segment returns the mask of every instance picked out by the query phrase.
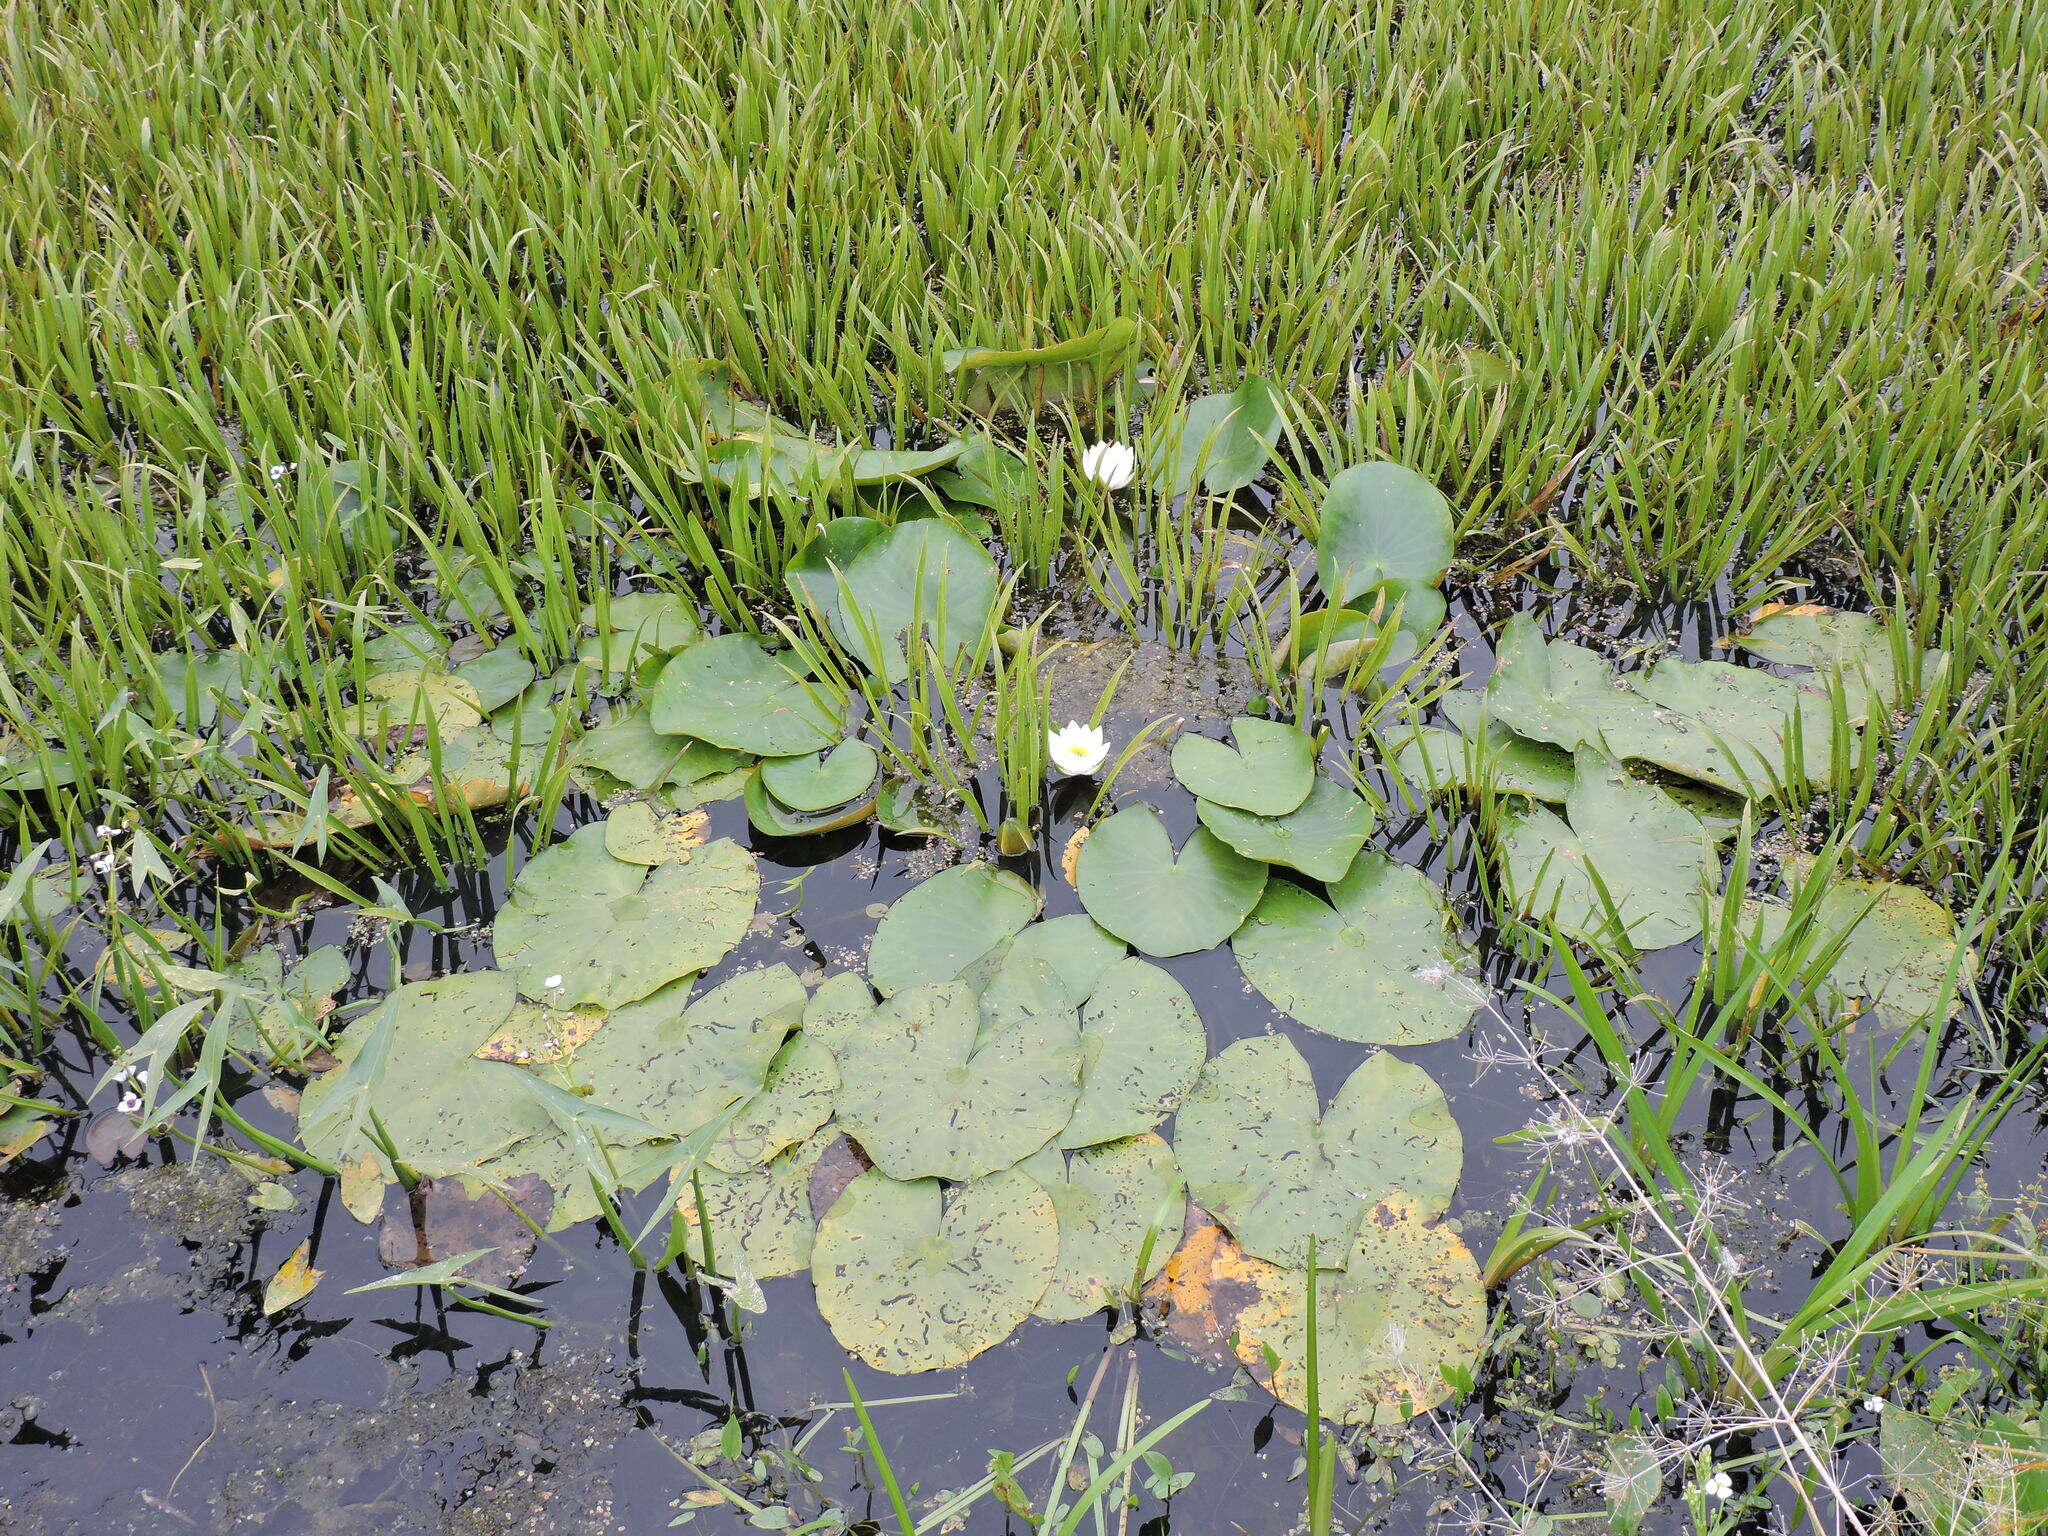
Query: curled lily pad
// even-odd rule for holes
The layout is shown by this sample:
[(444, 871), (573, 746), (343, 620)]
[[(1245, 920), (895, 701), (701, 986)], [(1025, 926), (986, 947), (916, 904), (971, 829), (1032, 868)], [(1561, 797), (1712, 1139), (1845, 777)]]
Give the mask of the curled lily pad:
[(953, 980), (1000, 947), (1037, 915), (1042, 901), (1033, 887), (1013, 873), (980, 863), (953, 868), (927, 879), (892, 903), (876, 928), (870, 948), (868, 970), (876, 988), (886, 995), (922, 983)]
[(1267, 866), (1242, 857), (1204, 827), (1195, 830), (1177, 857), (1163, 822), (1150, 807), (1134, 806), (1119, 812), (1092, 829), (1077, 860), (1077, 889), (1088, 914), (1102, 927), (1148, 955), (1169, 956), (1211, 948), (1229, 938), (1255, 906), (1266, 884)]
[(1079, 1092), (1080, 1054), (1077, 1020), (1072, 1012), (1013, 1011), (1000, 1020), (985, 1021), (979, 998), (966, 983), (952, 982), (911, 987), (885, 1000), (864, 1020), (827, 1031), (841, 1074), (838, 1120), (882, 1171), (894, 1178), (970, 1179), (1014, 1165), (1052, 1140), (1068, 1122)]
[(1437, 488), (1412, 470), (1394, 463), (1376, 462), (1344, 469), (1332, 479), (1325, 497), (1316, 548), (1319, 582), (1333, 604), (1344, 605), (1357, 595), (1390, 580), (1433, 586), (1442, 579), (1453, 558), (1454, 521), (1448, 502)]
[(871, 1171), (852, 1182), (820, 1223), (811, 1261), (818, 1306), (840, 1344), (872, 1366), (896, 1374), (956, 1368), (1006, 1338), (1032, 1311), (1050, 1283), (1059, 1253), (1059, 1234), (1053, 1201), (1035, 1180), (1012, 1169), (954, 1188), (948, 1197), (934, 1179), (903, 1183)]
[(742, 793), (750, 824), (765, 837), (789, 837), (822, 835), (860, 824), (874, 814), (877, 802), (874, 794), (859, 796), (849, 803), (821, 812), (803, 812), (784, 805), (768, 791), (759, 769), (746, 776)]
[(1297, 675), (1319, 679), (1346, 677), (1358, 670), (1361, 678), (1406, 664), (1419, 649), (1417, 636), (1405, 627), (1394, 628), (1384, 619), (1351, 607), (1321, 609), (1303, 615), (1286, 639), (1287, 662)]
[(1284, 816), (1301, 806), (1315, 782), (1315, 753), (1313, 741), (1296, 726), (1245, 715), (1230, 722), (1237, 748), (1184, 732), (1175, 742), (1171, 759), (1176, 778), (1194, 794), (1213, 803), (1271, 817)]
[(1073, 1321), (1122, 1302), (1164, 1267), (1178, 1237), (1186, 1193), (1170, 1146), (1157, 1135), (1142, 1135), (1074, 1152), (1070, 1159), (1054, 1148), (1037, 1154), (1021, 1166), (1053, 1200), (1059, 1231), (1059, 1255), (1054, 1274), (1036, 1308), (1037, 1315), (1056, 1321)]
[(1161, 968), (1135, 958), (1121, 958), (1105, 969), (1092, 989), (1081, 1017), (1081, 1092), (1057, 1144), (1070, 1149), (1148, 1132), (1178, 1107), (1199, 1076), (1206, 1053), (1206, 1033), (1194, 1003), (1180, 983)]
[(1293, 811), (1274, 817), (1261, 816), (1204, 799), (1196, 806), (1201, 823), (1240, 855), (1262, 862), (1287, 866), (1324, 881), (1340, 880), (1372, 832), (1374, 812), (1356, 792), (1325, 778), (1316, 778), (1306, 799)]
[(748, 635), (728, 634), (698, 642), (674, 656), (663, 669), (654, 689), (650, 719), (655, 732), (684, 736), (769, 757), (821, 751), (839, 739), (837, 710), (823, 686), (811, 683), (786, 653), (774, 653)]
[(1408, 1045), (1444, 1039), (1460, 1031), (1486, 997), (1471, 950), (1454, 936), (1443, 896), (1421, 873), (1375, 852), (1361, 855), (1344, 878), (1330, 888), (1328, 904), (1296, 885), (1273, 881), (1249, 920), (1232, 939), (1232, 948), (1246, 977), (1275, 1007), (1313, 1028), (1361, 1043)]
[(737, 942), (752, 916), (758, 896), (759, 874), (751, 855), (729, 840), (712, 841), (683, 860), (648, 868), (615, 858), (606, 848), (605, 827), (592, 824), (534, 858), (518, 875), (494, 928), (494, 945), (501, 964), (516, 968), (521, 989), (529, 996), (562, 1007), (614, 1007), (646, 996), (667, 983), (716, 963)]
[[(837, 1131), (827, 1127), (760, 1165), (736, 1172), (700, 1171), (693, 1184), (686, 1182), (678, 1198), (677, 1213), (693, 1228), (686, 1249), (694, 1262), (726, 1276), (742, 1271), (758, 1281), (801, 1272), (810, 1265), (816, 1226), (808, 1189), (825, 1150), (841, 1137)], [(702, 1190), (701, 1208), (695, 1195)]]
[(1380, 1051), (1367, 1059), (1342, 1086), (1324, 1113), (1306, 1062), (1284, 1036), (1262, 1036), (1236, 1042), (1211, 1060), (1179, 1114), (1175, 1146), (1193, 1198), (1228, 1227), (1248, 1254), (1295, 1268), (1306, 1265), (1311, 1237), (1323, 1263), (1340, 1264), (1366, 1207), (1399, 1191), (1430, 1216), (1446, 1210), (1459, 1174), (1463, 1141), (1440, 1088), (1425, 1071)]
[(1652, 950), (1688, 941), (1700, 933), (1705, 889), (1711, 869), (1711, 847), (1697, 818), (1653, 787), (1634, 779), (1611, 761), (1585, 749), (1577, 754), (1574, 786), (1565, 803), (1569, 824), (1548, 810), (1532, 807), (1509, 829), (1504, 848), (1510, 894), (1524, 915), (1556, 922), (1562, 931)]
[(838, 744), (822, 757), (812, 755), (764, 760), (760, 769), (763, 786), (783, 805), (798, 812), (820, 812), (849, 803), (873, 787), (881, 768), (877, 752), (864, 741), (853, 739)]
[[(1476, 1263), (1461, 1238), (1405, 1193), (1394, 1192), (1373, 1203), (1351, 1239), (1342, 1270), (1319, 1272), (1316, 1289), (1317, 1400), (1320, 1412), (1339, 1424), (1396, 1424), (1444, 1401), (1451, 1393), (1450, 1380), (1476, 1363), (1486, 1332), (1486, 1302)], [(1243, 1308), (1238, 1317), (1239, 1358), (1276, 1397), (1299, 1409), (1307, 1404), (1308, 1285), (1302, 1270), (1269, 1268), (1254, 1273), (1260, 1299)]]
[(837, 1063), (830, 1049), (816, 1037), (799, 1030), (789, 1036), (771, 1063), (760, 1091), (743, 1103), (705, 1156), (706, 1165), (723, 1172), (735, 1173), (758, 1166), (809, 1137), (831, 1118), (840, 1085)]
[(967, 408), (984, 414), (1002, 408), (1032, 415), (1045, 404), (1094, 394), (1127, 365), (1138, 341), (1137, 322), (1119, 318), (1093, 332), (1037, 349), (964, 348), (943, 353), (941, 365), (960, 379)]
[(1213, 494), (1226, 494), (1254, 483), (1287, 431), (1285, 404), (1277, 388), (1261, 378), (1248, 378), (1234, 390), (1205, 396), (1165, 415), (1149, 436), (1146, 457), (1148, 476), (1161, 495), (1178, 496), (1191, 492), (1198, 483)]

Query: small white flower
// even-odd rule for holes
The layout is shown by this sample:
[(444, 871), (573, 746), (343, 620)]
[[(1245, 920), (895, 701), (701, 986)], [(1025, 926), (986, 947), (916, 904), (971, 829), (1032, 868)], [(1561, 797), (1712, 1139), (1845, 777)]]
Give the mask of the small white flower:
[(1861, 1406), (1864, 1412), (1874, 1415), (1881, 1414), (1886, 1406), (1884, 1399), (1874, 1396), (1866, 1396), (1862, 1401)]
[(120, 829), (116, 826), (105, 824), (95, 826), (94, 832), (97, 839), (102, 842), (110, 841), (119, 835)]
[(555, 974), (545, 978), (543, 985), (545, 989), (551, 990), (560, 988), (563, 984), (564, 978), (561, 974)]
[(112, 872), (117, 862), (116, 857), (112, 852), (104, 852), (95, 855), (88, 861), (90, 869), (96, 874), (104, 876)]
[(1735, 1489), (1732, 1477), (1726, 1471), (1716, 1471), (1701, 1486), (1701, 1491), (1707, 1498), (1718, 1501), (1724, 1501), (1734, 1496)]
[(1063, 776), (1070, 777), (1091, 775), (1100, 767), (1108, 755), (1109, 744), (1101, 729), (1070, 721), (1064, 729), (1048, 733), (1047, 742), (1053, 767)]
[(146, 1068), (130, 1067), (118, 1072), (114, 1080), (121, 1090), (116, 1106), (117, 1112), (133, 1115), (141, 1111), (144, 1103), (142, 1091), (147, 1086), (148, 1074)]
[(1083, 474), (1113, 492), (1127, 486), (1134, 477), (1137, 461), (1135, 450), (1129, 445), (1118, 441), (1096, 442), (1084, 452), (1081, 462)]
[(298, 461), (287, 463), (269, 465), (267, 471), (268, 477), (273, 484), (281, 481), (286, 475), (295, 471), (299, 468)]

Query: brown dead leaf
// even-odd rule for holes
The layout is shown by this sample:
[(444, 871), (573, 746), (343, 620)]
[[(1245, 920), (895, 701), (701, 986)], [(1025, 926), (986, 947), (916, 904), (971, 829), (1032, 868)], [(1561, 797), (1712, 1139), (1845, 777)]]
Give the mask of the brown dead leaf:
[(383, 1172), (375, 1157), (367, 1153), (359, 1158), (342, 1166), (339, 1178), (341, 1204), (358, 1223), (368, 1224), (376, 1220), (384, 1201), (385, 1183)]
[(822, 1219), (849, 1184), (873, 1166), (864, 1151), (846, 1135), (841, 1134), (826, 1147), (812, 1171), (809, 1181), (809, 1197), (814, 1218)]
[(1067, 842), (1061, 855), (1060, 866), (1068, 885), (1077, 887), (1077, 873), (1078, 861), (1082, 848), (1092, 829), (1086, 825), (1075, 831)]
[(554, 1191), (538, 1176), (528, 1172), (471, 1195), (456, 1178), (422, 1179), (405, 1202), (385, 1212), (378, 1231), (378, 1257), (393, 1269), (410, 1269), (479, 1249), (493, 1250), (463, 1267), (464, 1277), (493, 1285), (505, 1285), (525, 1270), (537, 1244), (536, 1228), (545, 1227), (554, 1207)]
[(1155, 1278), (1146, 1286), (1145, 1299), (1163, 1308), (1166, 1331), (1189, 1352), (1217, 1364), (1231, 1364), (1235, 1358), (1231, 1342), (1240, 1314), (1260, 1297), (1259, 1278), (1277, 1267), (1246, 1255), (1233, 1238), (1205, 1213), (1190, 1205), (1186, 1237)]

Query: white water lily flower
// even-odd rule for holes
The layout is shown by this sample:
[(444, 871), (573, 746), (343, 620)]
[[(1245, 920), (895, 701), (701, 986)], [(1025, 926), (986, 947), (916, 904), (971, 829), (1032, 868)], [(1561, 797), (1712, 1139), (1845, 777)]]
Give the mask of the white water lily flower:
[(1886, 1405), (1883, 1399), (1873, 1396), (1866, 1396), (1862, 1401), (1861, 1406), (1864, 1412), (1875, 1415), (1882, 1413)]
[(1081, 464), (1084, 475), (1113, 492), (1127, 486), (1134, 477), (1137, 461), (1135, 450), (1129, 445), (1119, 441), (1096, 442), (1083, 453)]
[(1735, 1491), (1732, 1477), (1726, 1471), (1716, 1471), (1701, 1485), (1701, 1490), (1707, 1498), (1718, 1501), (1724, 1501), (1732, 1497)]
[(1062, 776), (1073, 777), (1093, 774), (1108, 756), (1109, 744), (1101, 729), (1070, 721), (1064, 729), (1048, 733), (1047, 742), (1052, 764)]

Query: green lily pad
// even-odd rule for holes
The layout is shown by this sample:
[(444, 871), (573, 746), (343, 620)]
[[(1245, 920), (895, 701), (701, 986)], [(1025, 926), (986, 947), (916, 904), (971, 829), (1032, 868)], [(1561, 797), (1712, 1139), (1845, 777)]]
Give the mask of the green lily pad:
[(979, 433), (962, 440), (964, 450), (949, 468), (934, 479), (936, 488), (951, 501), (1000, 510), (1019, 501), (1031, 482), (1028, 468), (1019, 456)]
[(819, 1309), (841, 1345), (875, 1368), (896, 1374), (956, 1368), (1004, 1339), (1030, 1315), (1051, 1280), (1060, 1248), (1054, 1203), (1035, 1180), (1013, 1169), (956, 1188), (947, 1197), (934, 1179), (902, 1183), (873, 1170), (852, 1181), (820, 1223), (811, 1261)]
[[(695, 1263), (727, 1276), (742, 1271), (757, 1281), (801, 1273), (810, 1265), (816, 1229), (809, 1196), (810, 1177), (827, 1148), (838, 1138), (838, 1131), (827, 1127), (762, 1164), (736, 1172), (699, 1171), (695, 1188), (685, 1187), (678, 1198), (677, 1211), (693, 1230), (685, 1250)], [(708, 1253), (703, 1234), (708, 1223), (711, 1240)], [(702, 1189), (702, 1206), (696, 1199), (696, 1189)]]
[(965, 348), (944, 352), (940, 365), (960, 379), (968, 409), (984, 414), (1006, 408), (1024, 415), (1035, 414), (1044, 404), (1095, 394), (1128, 364), (1139, 337), (1136, 322), (1119, 318), (1093, 332), (1045, 347), (1033, 349)]
[(585, 607), (581, 623), (594, 629), (628, 636), (639, 654), (665, 653), (680, 649), (702, 637), (702, 626), (687, 600), (678, 593), (642, 591), (611, 597), (601, 619), (594, 604)]
[(1399, 751), (1395, 765), (1406, 782), (1434, 794), (1453, 789), (1476, 793), (1484, 789), (1497, 794), (1519, 794), (1550, 803), (1563, 803), (1575, 779), (1571, 754), (1553, 745), (1523, 737), (1487, 715), (1484, 696), (1473, 690), (1448, 693), (1438, 705), (1459, 729), (1452, 731), (1423, 726)]
[(1399, 1194), (1429, 1217), (1446, 1211), (1459, 1174), (1463, 1140), (1440, 1087), (1424, 1070), (1381, 1051), (1367, 1058), (1321, 1114), (1313, 1077), (1298, 1050), (1281, 1035), (1238, 1040), (1210, 1061), (1177, 1119), (1176, 1149), (1194, 1201), (1222, 1222), (1248, 1254), (1297, 1269), (1306, 1265), (1311, 1237), (1316, 1240), (1319, 1262), (1337, 1266), (1349, 1250), (1361, 1216), (1369, 1206)]
[(870, 539), (838, 574), (838, 602), (829, 616), (839, 640), (874, 673), (892, 683), (902, 682), (910, 671), (904, 645), (930, 643), (948, 662), (980, 642), (995, 608), (1000, 579), (987, 549), (944, 518), (907, 520)]
[(1184, 987), (1164, 969), (1135, 958), (1124, 958), (1104, 969), (1081, 1015), (1081, 1092), (1057, 1144), (1066, 1148), (1079, 1148), (1148, 1132), (1178, 1107), (1200, 1075), (1206, 1052), (1206, 1035), (1200, 1015)]
[(706, 1154), (705, 1163), (720, 1172), (737, 1173), (758, 1166), (808, 1138), (831, 1118), (841, 1082), (832, 1050), (812, 1035), (799, 1031), (789, 1036), (771, 1063), (760, 1091), (745, 1102)]
[(265, 995), (236, 1019), (229, 1046), (286, 1068), (299, 1066), (324, 1039), (321, 1022), (333, 1008), (335, 997), (350, 984), (351, 967), (347, 952), (338, 946), (325, 946), (312, 950), (288, 970), (277, 948), (260, 949), (228, 967), (228, 975)]
[(827, 1032), (841, 1072), (838, 1120), (881, 1170), (894, 1178), (972, 1179), (1013, 1165), (1050, 1142), (1067, 1125), (1080, 1090), (1079, 1024), (1072, 1012), (1009, 1010), (999, 1019), (987, 1019), (974, 990), (963, 981), (910, 987), (885, 1000), (863, 1021)]
[(494, 945), (500, 964), (515, 967), (522, 992), (558, 1007), (595, 1006), (613, 1008), (646, 996), (670, 981), (699, 972), (724, 956), (744, 933), (758, 900), (759, 874), (752, 856), (730, 840), (720, 839), (697, 850), (686, 860), (647, 868), (614, 858), (606, 849), (604, 825), (594, 823), (534, 858), (519, 874), (494, 925)]
[(954, 980), (1008, 940), (1036, 916), (1042, 902), (1036, 890), (1019, 876), (986, 864), (971, 864), (944, 871), (926, 880), (892, 903), (876, 928), (870, 948), (868, 970), (876, 988), (886, 995), (923, 983)]
[(1360, 856), (1344, 879), (1329, 888), (1329, 904), (1286, 882), (1271, 882), (1259, 906), (1231, 942), (1244, 976), (1277, 1008), (1312, 1028), (1360, 1043), (1411, 1045), (1449, 1038), (1460, 1030), (1487, 998), (1471, 949), (1456, 937), (1445, 901), (1436, 886), (1419, 872), (1375, 852)]
[(1208, 395), (1162, 417), (1146, 445), (1147, 474), (1157, 491), (1168, 497), (1188, 494), (1198, 483), (1213, 494), (1227, 494), (1254, 483), (1287, 431), (1285, 405), (1280, 393), (1264, 379), (1250, 377), (1232, 391)]
[(662, 812), (649, 802), (637, 801), (618, 806), (604, 823), (606, 851), (616, 860), (645, 867), (687, 861), (703, 843), (707, 815), (700, 813), (679, 815)]
[(664, 785), (688, 785), (746, 766), (750, 759), (747, 753), (690, 738), (655, 732), (647, 706), (641, 705), (613, 716), (606, 723), (582, 735), (570, 758), (574, 766), (599, 769), (632, 789), (645, 792)]
[(501, 644), (456, 667), (452, 675), (472, 690), (483, 712), (487, 715), (499, 709), (519, 696), (536, 680), (536, 670), (529, 658), (514, 645)]
[(1510, 826), (1504, 845), (1508, 892), (1520, 911), (1533, 918), (1554, 920), (1565, 933), (1627, 943), (1644, 952), (1686, 942), (1700, 934), (1706, 886), (1712, 873), (1712, 849), (1699, 820), (1669, 798), (1588, 749), (1577, 753), (1575, 783), (1565, 803), (1569, 824), (1548, 810), (1534, 806)]
[(429, 669), (404, 669), (374, 675), (363, 684), (363, 700), (344, 717), (352, 735), (371, 736), (389, 729), (430, 724), (441, 733), (459, 732), (481, 724), (485, 710), (477, 690), (469, 682), (451, 674)]
[(1699, 723), (1742, 773), (1744, 786), (1764, 795), (1782, 787), (1803, 783), (1824, 783), (1830, 778), (1834, 732), (1833, 711), (1827, 696), (1757, 669), (1710, 661), (1690, 664), (1664, 659), (1633, 681), (1637, 691), (1658, 707)]
[(882, 535), (888, 525), (869, 517), (844, 517), (828, 520), (806, 541), (784, 570), (786, 583), (799, 604), (808, 605), (836, 634), (842, 623), (839, 605), (840, 576), (866, 546)]
[(1195, 830), (1177, 857), (1163, 822), (1151, 808), (1133, 805), (1095, 826), (1082, 846), (1077, 868), (1077, 889), (1086, 910), (1100, 926), (1148, 955), (1169, 956), (1211, 948), (1229, 938), (1256, 904), (1266, 884), (1267, 866), (1241, 856), (1204, 827)]
[(1037, 961), (1049, 966), (1063, 987), (1068, 1006), (1079, 1007), (1086, 1003), (1110, 967), (1127, 954), (1126, 946), (1083, 914), (1073, 914), (1029, 925), (1016, 935), (1002, 956), (1005, 964)]
[[(1477, 1265), (1462, 1239), (1399, 1192), (1376, 1202), (1359, 1223), (1340, 1271), (1319, 1270), (1316, 1289), (1316, 1377), (1318, 1409), (1338, 1424), (1392, 1425), (1440, 1404), (1452, 1394), (1452, 1380), (1473, 1370), (1485, 1340), (1487, 1307)], [(1238, 1356), (1269, 1391), (1298, 1410), (1307, 1407), (1308, 1285), (1304, 1271), (1261, 1266), (1249, 1272), (1259, 1295), (1237, 1315)]]
[(686, 736), (767, 757), (791, 756), (824, 750), (840, 738), (836, 711), (820, 687), (816, 692), (794, 663), (744, 634), (728, 634), (701, 641), (674, 655), (661, 672), (652, 697), (651, 724), (656, 732)]
[[(1142, 1135), (1074, 1152), (1070, 1158), (1049, 1147), (1021, 1166), (1053, 1201), (1059, 1233), (1058, 1258), (1051, 1280), (1036, 1307), (1036, 1315), (1055, 1321), (1075, 1321), (1121, 1303), (1164, 1267), (1177, 1242), (1184, 1211), (1185, 1189), (1170, 1146), (1157, 1135)], [(1150, 1255), (1143, 1254), (1148, 1233), (1154, 1234)]]
[(1315, 781), (1315, 748), (1310, 738), (1295, 726), (1244, 715), (1230, 722), (1237, 748), (1185, 732), (1175, 742), (1171, 760), (1176, 778), (1193, 793), (1216, 804), (1270, 817), (1284, 816), (1302, 806)]
[(957, 460), (967, 447), (965, 441), (957, 440), (936, 448), (923, 450), (860, 449), (847, 456), (843, 473), (846, 483), (856, 487), (876, 486), (922, 477), (943, 469)]
[(764, 760), (760, 770), (763, 786), (782, 805), (799, 812), (820, 812), (850, 803), (874, 786), (880, 771), (880, 761), (875, 749), (857, 738), (840, 743), (822, 757), (812, 755)]
[(756, 771), (747, 775), (742, 792), (750, 824), (764, 836), (787, 837), (822, 835), (859, 824), (875, 814), (876, 801), (875, 794), (860, 795), (844, 805), (820, 812), (797, 811), (783, 804), (770, 794), (760, 773)]
[(1331, 603), (1342, 607), (1355, 596), (1390, 580), (1433, 586), (1441, 580), (1453, 558), (1454, 521), (1449, 503), (1435, 486), (1405, 466), (1380, 461), (1346, 468), (1332, 479), (1325, 496), (1317, 545), (1318, 578)]
[(853, 972), (838, 972), (826, 977), (814, 990), (805, 1008), (802, 1021), (805, 1035), (822, 1043), (837, 1056), (857, 1047), (859, 1038), (874, 1014), (877, 1000), (874, 992), (865, 979)]
[(1751, 629), (1732, 638), (1734, 644), (1769, 661), (1813, 669), (1816, 688), (1825, 691), (1830, 677), (1838, 677), (1854, 721), (1896, 706), (1904, 697), (1889, 633), (1883, 621), (1871, 614), (1832, 609), (1818, 604), (1767, 605), (1752, 615)]
[(1201, 823), (1240, 855), (1266, 863), (1288, 866), (1326, 882), (1341, 879), (1370, 835), (1375, 821), (1371, 807), (1354, 791), (1319, 776), (1301, 806), (1283, 816), (1265, 817), (1203, 799), (1196, 806)]

